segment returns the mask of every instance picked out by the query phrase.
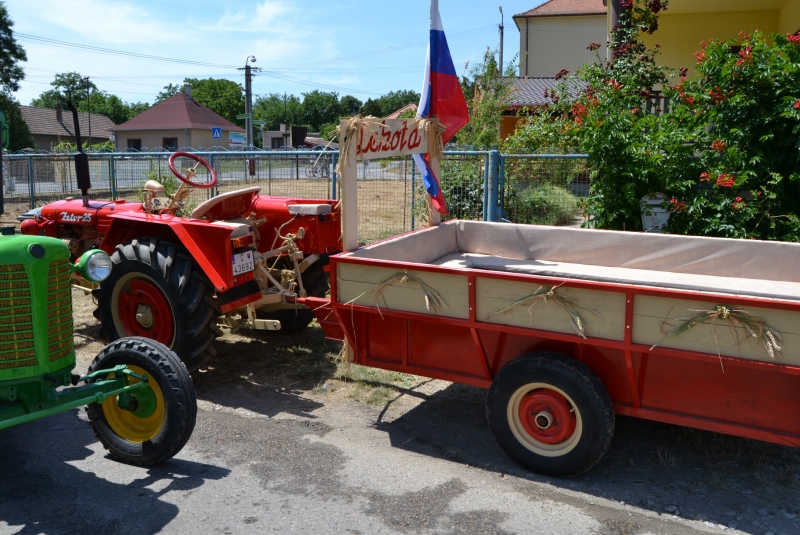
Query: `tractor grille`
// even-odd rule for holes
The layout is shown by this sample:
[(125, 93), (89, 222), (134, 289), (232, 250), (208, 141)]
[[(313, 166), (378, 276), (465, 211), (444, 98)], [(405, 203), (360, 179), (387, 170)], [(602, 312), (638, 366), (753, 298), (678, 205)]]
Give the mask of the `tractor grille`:
[(47, 289), (48, 311), (47, 317), (48, 329), (48, 354), (51, 362), (67, 356), (74, 351), (73, 334), (73, 320), (71, 302), (71, 285), (69, 264), (67, 260), (51, 261), (48, 273), (48, 285)]
[(0, 369), (37, 365), (34, 343), (33, 322), (31, 304), (31, 292), (27, 275), (22, 264), (0, 266), (0, 323)]

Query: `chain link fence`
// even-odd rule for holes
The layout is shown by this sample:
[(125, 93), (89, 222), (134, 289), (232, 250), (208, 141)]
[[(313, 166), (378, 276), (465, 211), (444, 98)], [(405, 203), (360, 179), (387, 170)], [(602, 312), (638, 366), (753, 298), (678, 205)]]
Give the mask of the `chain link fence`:
[(504, 209), (499, 219), (516, 223), (567, 226), (580, 226), (588, 221), (586, 214), (586, 200), (589, 194), (589, 171), (585, 155), (502, 155), (500, 167), (500, 204)]
[[(584, 160), (573, 156), (521, 155), (501, 155), (496, 151), (445, 151), (442, 160), (441, 185), (450, 213), (442, 219), (465, 219), (547, 224), (573, 224), (581, 209), (581, 200), (588, 194), (588, 173)], [(264, 151), (260, 152), (198, 152), (214, 169), (219, 179), (215, 188), (194, 189), (186, 202), (185, 213), (212, 196), (246, 187), (259, 186), (262, 194), (307, 199), (338, 199), (337, 151)], [(426, 194), (421, 176), (410, 156), (364, 161), (358, 164), (359, 240), (363, 244), (370, 243), (419, 228), (427, 222)], [(15, 154), (4, 157), (4, 185), (5, 213), (1, 221), (16, 223), (16, 216), (32, 208), (69, 197), (79, 198), (72, 156), (63, 154)], [(90, 153), (91, 199), (124, 199), (129, 202), (141, 202), (144, 184), (150, 179), (160, 183), (173, 192), (180, 184), (168, 167), (169, 153)], [(187, 158), (177, 158), (176, 167), (193, 167), (195, 162)], [(199, 165), (197, 182), (208, 181), (208, 172)], [(498, 186), (494, 196), (493, 183)]]

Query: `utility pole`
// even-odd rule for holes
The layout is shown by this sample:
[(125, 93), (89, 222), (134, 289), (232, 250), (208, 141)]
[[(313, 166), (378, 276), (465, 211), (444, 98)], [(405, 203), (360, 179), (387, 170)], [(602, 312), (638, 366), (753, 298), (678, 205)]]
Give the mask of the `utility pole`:
[(88, 130), (88, 134), (89, 140), (87, 148), (90, 150), (92, 146), (91, 123), (90, 97), (90, 91), (91, 87), (89, 84), (89, 78), (88, 76), (83, 79), (85, 83), (87, 92), (87, 108)]
[(257, 71), (261, 69), (251, 67), (249, 63), (255, 63), (256, 59), (255, 56), (248, 56), (244, 67), (237, 70), (243, 70), (245, 74), (245, 108), (246, 150), (252, 150), (254, 147), (253, 143), (252, 102), (252, 84), (253, 70)]
[(503, 77), (503, 53), (504, 37), (503, 10), (502, 6), (499, 6), (499, 10), (501, 15), (501, 24), (499, 25), (500, 37), (499, 60), (499, 76)]

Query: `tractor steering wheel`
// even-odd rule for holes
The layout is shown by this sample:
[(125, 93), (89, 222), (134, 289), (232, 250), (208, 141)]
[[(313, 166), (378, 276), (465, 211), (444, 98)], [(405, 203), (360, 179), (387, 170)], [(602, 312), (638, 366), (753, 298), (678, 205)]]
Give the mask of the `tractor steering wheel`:
[[(169, 156), (168, 164), (170, 169), (176, 177), (189, 186), (204, 189), (210, 188), (216, 185), (217, 181), (217, 176), (214, 170), (206, 160), (194, 154), (185, 152), (174, 152)], [(201, 164), (209, 171), (212, 179), (207, 182), (196, 182), (192, 180), (197, 176), (197, 166)], [(178, 157), (186, 157), (194, 160), (198, 163), (190, 168), (176, 167), (173, 160)], [(181, 174), (177, 169), (186, 172), (186, 176)]]

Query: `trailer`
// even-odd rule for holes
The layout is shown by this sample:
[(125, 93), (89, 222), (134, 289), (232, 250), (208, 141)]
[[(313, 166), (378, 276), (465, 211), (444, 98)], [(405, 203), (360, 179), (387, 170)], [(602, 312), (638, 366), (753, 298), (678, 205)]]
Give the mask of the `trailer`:
[[(487, 388), (487, 416), (492, 433), (509, 456), (532, 471), (559, 476), (574, 476), (591, 469), (607, 451), (613, 435), (615, 413), (798, 447), (800, 443), (800, 406), (794, 398), (800, 383), (800, 244), (453, 220), (360, 248), (346, 227), (355, 217), (347, 203), (350, 174), (343, 164), (343, 236), (346, 252), (331, 257), (331, 299), (306, 298), (329, 338), (345, 340), (351, 362)], [(385, 125), (361, 135), (358, 142), (368, 146), (370, 136), (398, 130), (399, 125)], [(354, 154), (366, 155), (352, 139)]]

